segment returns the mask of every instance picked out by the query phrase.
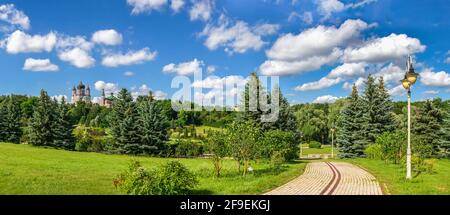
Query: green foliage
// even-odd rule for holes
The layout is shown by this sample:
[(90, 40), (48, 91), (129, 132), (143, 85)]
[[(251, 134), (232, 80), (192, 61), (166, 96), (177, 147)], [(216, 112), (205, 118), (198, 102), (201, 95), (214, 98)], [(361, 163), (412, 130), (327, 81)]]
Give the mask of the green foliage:
[(224, 132), (212, 131), (214, 132), (209, 133), (206, 140), (206, 148), (209, 153), (211, 153), (211, 160), (214, 166), (214, 172), (216, 177), (220, 177), (220, 173), (222, 168), (222, 159), (228, 155), (229, 151), (228, 143), (226, 142), (226, 138)]
[(285, 131), (277, 130), (271, 130), (264, 132), (263, 137), (261, 141), (262, 149), (261, 153), (263, 157), (269, 158), (273, 158), (275, 153), (277, 156), (281, 156), (284, 160), (294, 160), (297, 156), (298, 142), (295, 141), (294, 133)]
[(53, 131), (54, 123), (56, 120), (56, 115), (54, 111), (55, 109), (55, 104), (51, 100), (47, 93), (43, 90), (41, 90), (40, 96), (39, 100), (34, 109), (33, 116), (29, 123), (28, 136), (29, 134), (28, 140), (30, 144), (37, 146), (53, 146), (54, 140), (54, 133)]
[(54, 141), (53, 145), (58, 148), (62, 148), (68, 150), (74, 150), (75, 148), (75, 141), (73, 135), (72, 136), (73, 129), (68, 112), (68, 107), (66, 103), (64, 98), (62, 98), (61, 104), (57, 104), (57, 106), (55, 110), (55, 115), (56, 113), (55, 120), (53, 126), (53, 130), (54, 134), (53, 141)]
[(138, 107), (139, 121), (138, 120), (139, 127), (140, 143), (138, 147), (139, 153), (146, 154), (159, 154), (163, 152), (166, 147), (166, 143), (169, 137), (167, 132), (169, 128), (169, 124), (166, 118), (166, 116), (163, 112), (161, 107), (157, 103), (152, 100), (144, 99), (138, 103)]
[(413, 151), (419, 158), (424, 159), (438, 154), (442, 119), (442, 115), (440, 111), (434, 106), (432, 101), (428, 100), (418, 109), (414, 118), (412, 130), (413, 136), (412, 147)]
[(446, 158), (450, 158), (450, 111), (447, 110), (446, 112), (444, 109), (444, 117), (443, 121), (441, 125), (440, 137), (438, 147), (437, 152), (436, 152), (439, 157)]
[(112, 139), (108, 136), (103, 128), (99, 128), (87, 127), (80, 125), (75, 128), (73, 132), (76, 139), (76, 143), (75, 150), (79, 151), (96, 152), (106, 152), (110, 150)]
[(371, 159), (380, 160), (384, 160), (384, 158), (382, 150), (382, 146), (379, 144), (371, 144), (365, 149), (364, 154), (365, 154), (367, 158)]
[(189, 194), (193, 188), (194, 188), (198, 185), (198, 181), (195, 175), (188, 170), (184, 165), (177, 161), (171, 161), (166, 164), (159, 170), (154, 169), (152, 170), (147, 170), (137, 161), (133, 161), (126, 172), (121, 174), (113, 181), (115, 185), (123, 190), (128, 194), (135, 195), (182, 195)]
[(398, 132), (392, 133), (388, 132), (383, 134), (376, 139), (376, 144), (381, 145), (382, 159), (387, 162), (388, 160), (393, 162), (394, 164), (398, 164), (406, 154), (407, 138), (404, 132)]
[(320, 142), (314, 141), (310, 141), (312, 142), (309, 142), (308, 146), (310, 147), (308, 148), (313, 148), (318, 149), (322, 148), (322, 144)]
[(326, 110), (318, 108), (317, 104), (308, 104), (310, 105), (305, 105), (298, 108), (296, 112), (296, 118), (298, 123), (298, 127), (301, 132), (303, 136), (303, 140), (307, 142), (315, 140), (316, 141), (321, 141), (323, 144), (328, 136), (328, 130), (329, 132), (328, 124), (328, 120), (326, 114)]
[(249, 167), (249, 162), (256, 159), (260, 153), (261, 150), (259, 137), (261, 136), (261, 130), (256, 124), (251, 121), (247, 122), (235, 122), (229, 125), (227, 129), (227, 135), (231, 154), (236, 161), (238, 165), (238, 170), (240, 173), (241, 162), (244, 164), (243, 175), (246, 175)]
[(364, 139), (366, 145), (375, 143), (376, 138), (383, 133), (393, 131), (395, 127), (393, 113), (392, 101), (388, 92), (384, 85), (384, 81), (381, 76), (377, 85), (375, 82), (375, 80), (370, 74), (367, 79), (366, 86), (364, 93), (362, 97), (363, 112), (363, 116), (364, 124), (363, 123), (364, 136), (363, 141)]
[(358, 157), (362, 156), (366, 147), (366, 141), (364, 141), (364, 132), (362, 128), (364, 123), (363, 116), (362, 102), (357, 90), (356, 86), (354, 84), (351, 96), (348, 104), (344, 108), (341, 113), (341, 117), (338, 122), (337, 137), (337, 143), (339, 147), (340, 151), (339, 156), (342, 158), (347, 158)]
[(6, 100), (0, 106), (0, 141), (3, 141), (15, 143), (20, 143), (22, 133), (20, 121), (21, 117), (21, 113), (19, 105), (15, 98), (12, 96), (8, 96)]
[(165, 153), (168, 155), (173, 155), (176, 157), (197, 157), (203, 154), (204, 149), (202, 144), (198, 141), (196, 141), (189, 139), (178, 139), (174, 142), (170, 146), (169, 152)]

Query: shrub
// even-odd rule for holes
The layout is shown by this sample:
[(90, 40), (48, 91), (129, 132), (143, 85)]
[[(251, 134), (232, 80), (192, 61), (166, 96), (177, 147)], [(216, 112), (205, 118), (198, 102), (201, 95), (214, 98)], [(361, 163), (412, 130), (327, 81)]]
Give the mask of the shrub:
[(391, 161), (395, 164), (397, 164), (401, 161), (404, 156), (406, 147), (406, 138), (404, 133), (402, 132), (397, 132), (393, 133), (389, 132), (386, 132), (379, 136), (376, 140), (376, 144), (380, 145), (381, 150), (381, 154), (380, 159), (381, 159), (387, 162), (387, 161)]
[(311, 141), (309, 144), (309, 148), (313, 148), (320, 149), (322, 147), (321, 143), (320, 143), (316, 141)]
[(177, 161), (171, 161), (167, 163), (160, 169), (155, 169), (147, 170), (137, 161), (133, 161), (129, 166), (128, 170), (118, 176), (113, 182), (115, 186), (121, 189), (128, 194), (133, 195), (182, 195), (189, 194), (193, 188), (194, 188), (198, 185), (198, 181), (195, 175), (188, 170), (184, 165)]
[(277, 151), (277, 152), (272, 153), (272, 155), (270, 161), (272, 168), (276, 170), (280, 170), (284, 162), (286, 161), (284, 156), (283, 153)]
[(291, 160), (296, 158), (297, 154), (297, 144), (295, 140), (293, 132), (287, 132), (279, 130), (271, 130), (264, 133), (264, 137), (262, 139), (262, 147), (261, 154), (263, 158), (267, 158), (272, 159), (273, 155), (276, 153), (283, 157), (284, 160)]
[(112, 141), (110, 137), (107, 136), (105, 130), (101, 128), (95, 128), (80, 126), (78, 126), (73, 132), (76, 139), (75, 150), (80, 151), (96, 152), (100, 152), (104, 151), (107, 147), (108, 144)]
[(372, 144), (368, 146), (364, 152), (367, 158), (372, 159), (376, 159), (381, 160), (383, 156), (382, 149), (380, 144)]

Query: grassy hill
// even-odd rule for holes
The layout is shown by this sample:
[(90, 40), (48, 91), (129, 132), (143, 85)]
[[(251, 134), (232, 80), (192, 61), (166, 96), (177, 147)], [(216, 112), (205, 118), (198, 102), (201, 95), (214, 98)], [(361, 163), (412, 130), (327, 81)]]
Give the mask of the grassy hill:
[[(96, 153), (74, 152), (33, 147), (28, 145), (17, 145), (5, 143), (0, 143), (0, 194), (122, 194), (113, 185), (112, 181), (115, 176), (125, 170), (132, 159), (137, 159), (147, 168), (157, 167), (171, 159), (165, 158), (136, 157), (121, 155), (108, 155)], [(178, 159), (198, 175), (200, 184), (195, 192), (199, 194), (259, 194), (283, 184), (301, 174), (307, 164), (299, 162), (287, 164), (282, 172), (274, 172), (268, 164), (259, 162), (253, 166), (255, 170), (253, 174), (245, 177), (238, 175), (235, 162), (231, 160), (224, 161), (223, 177), (218, 179), (212, 176), (213, 169), (210, 159)]]

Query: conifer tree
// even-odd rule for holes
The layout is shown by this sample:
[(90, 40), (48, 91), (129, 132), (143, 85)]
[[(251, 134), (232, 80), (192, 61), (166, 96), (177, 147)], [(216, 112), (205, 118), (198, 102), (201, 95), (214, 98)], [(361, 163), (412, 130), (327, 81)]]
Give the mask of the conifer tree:
[(53, 126), (53, 130), (54, 136), (53, 144), (55, 147), (62, 148), (68, 150), (74, 150), (75, 148), (75, 140), (72, 133), (73, 131), (73, 127), (70, 121), (70, 119), (68, 111), (68, 105), (67, 105), (64, 97), (63, 97), (60, 103), (54, 105), (57, 107), (55, 113), (55, 118)]
[(54, 110), (54, 106), (51, 100), (46, 91), (41, 90), (40, 96), (36, 106), (35, 106), (32, 118), (29, 123), (28, 128), (29, 132), (28, 137), (29, 143), (36, 146), (53, 146), (54, 135), (52, 130), (54, 123), (55, 117)]
[(359, 157), (363, 155), (364, 150), (366, 146), (366, 143), (363, 138), (364, 138), (362, 126), (364, 122), (362, 117), (363, 113), (361, 102), (356, 86), (354, 84), (352, 91), (349, 104), (345, 106), (341, 113), (341, 116), (338, 123), (339, 128), (337, 130), (337, 143), (339, 147), (340, 152), (339, 156), (342, 158), (346, 158)]
[(151, 98), (141, 100), (138, 104), (139, 121), (139, 132), (140, 138), (139, 153), (146, 154), (157, 154), (163, 152), (165, 148), (168, 138), (168, 134), (169, 124), (163, 111), (161, 107)]
[(265, 113), (268, 108), (262, 101), (263, 99), (267, 99), (269, 102), (269, 97), (266, 91), (262, 85), (256, 73), (252, 73), (249, 81), (246, 83), (244, 91), (241, 98), (241, 103), (240, 107), (241, 111), (240, 118), (241, 121), (250, 121), (256, 123), (260, 126), (264, 127), (261, 122), (261, 116)]
[(130, 93), (126, 89), (122, 89), (119, 93), (117, 97), (114, 101), (112, 110), (111, 115), (111, 130), (115, 140), (115, 150), (120, 153), (131, 154), (140, 154), (140, 149), (139, 145), (140, 141), (138, 125), (138, 115), (136, 106)]
[(414, 153), (422, 158), (430, 157), (437, 154), (439, 145), (440, 135), (441, 130), (442, 116), (439, 110), (433, 105), (432, 101), (427, 100), (419, 109), (415, 116), (413, 130), (413, 144), (412, 149)]
[(6, 141), (6, 133), (7, 129), (6, 122), (6, 105), (4, 103), (6, 102), (1, 102), (0, 100), (0, 142)]
[[(288, 101), (283, 95), (279, 86), (276, 86), (273, 91), (271, 95), (278, 94), (279, 100), (279, 111), (278, 120), (271, 125), (271, 129), (278, 129), (284, 131), (296, 132), (297, 131), (297, 127), (294, 113)], [(296, 139), (298, 139), (297, 136)]]
[(374, 143), (377, 137), (385, 132), (394, 131), (394, 120), (392, 110), (392, 102), (388, 93), (384, 85), (384, 81), (382, 77), (379, 80), (378, 86), (375, 82), (373, 76), (369, 75), (367, 80), (366, 87), (363, 97), (362, 96), (364, 127), (363, 125), (365, 135), (364, 140), (366, 144), (370, 144)]
[(6, 114), (4, 119), (5, 131), (4, 130), (5, 141), (13, 143), (20, 143), (20, 141), (22, 134), (20, 119), (21, 119), (21, 111), (18, 103), (14, 100), (13, 96), (9, 96), (6, 100)]
[(449, 158), (450, 158), (450, 113), (448, 110), (445, 114), (444, 112), (444, 117), (443, 122), (441, 128), (439, 145), (439, 149), (438, 153), (440, 157)]

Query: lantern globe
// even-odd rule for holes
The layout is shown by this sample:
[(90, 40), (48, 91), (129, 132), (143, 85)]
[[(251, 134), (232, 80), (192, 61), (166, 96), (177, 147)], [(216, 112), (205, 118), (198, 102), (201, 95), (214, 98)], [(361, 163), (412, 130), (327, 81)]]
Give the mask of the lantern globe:
[(409, 73), (407, 73), (406, 78), (410, 83), (411, 86), (415, 84), (417, 80), (417, 75), (418, 77), (417, 73), (411, 72)]
[(410, 83), (408, 79), (406, 78), (402, 80), (401, 79), (402, 86), (406, 89), (408, 90), (409, 89), (411, 84)]

